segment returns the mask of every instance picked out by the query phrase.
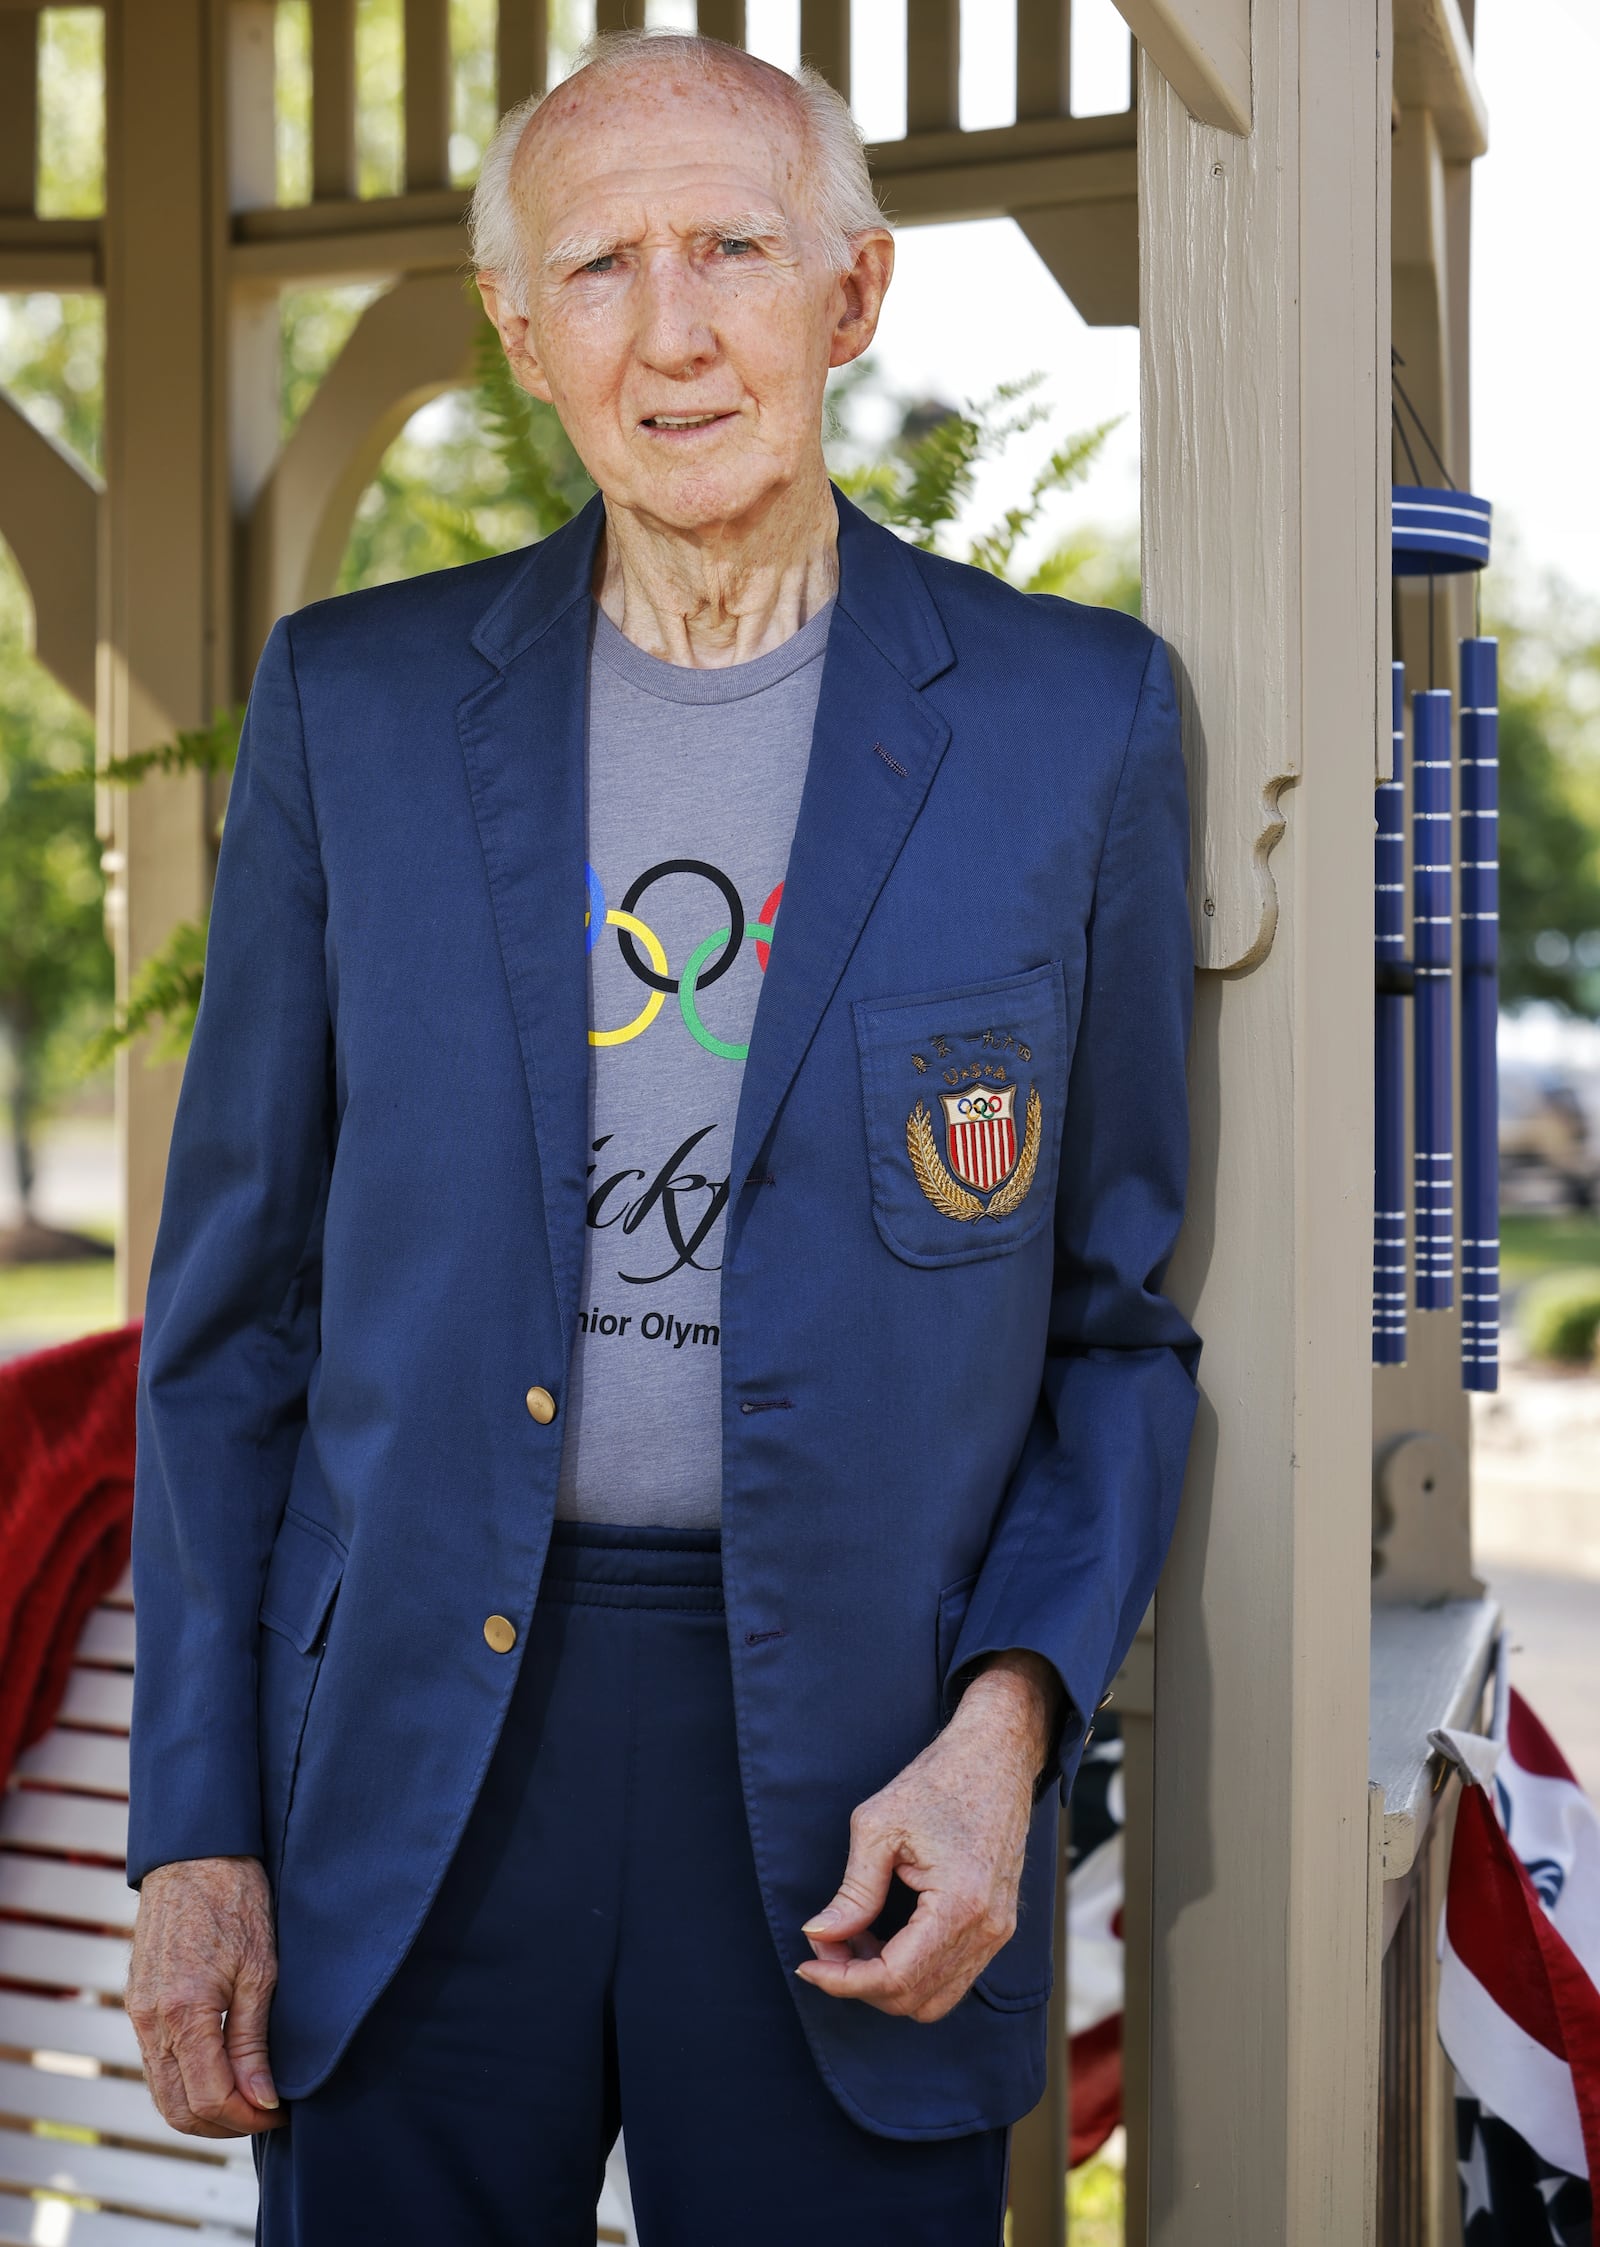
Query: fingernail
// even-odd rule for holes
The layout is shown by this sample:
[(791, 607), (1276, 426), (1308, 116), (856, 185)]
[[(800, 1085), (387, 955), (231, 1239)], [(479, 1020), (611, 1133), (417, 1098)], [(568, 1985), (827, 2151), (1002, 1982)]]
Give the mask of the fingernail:
[(254, 2103), (263, 2110), (277, 2110), (280, 2100), (271, 2084), (258, 2081), (252, 2089), (251, 2096)]
[(801, 1932), (806, 1935), (824, 1934), (837, 1924), (839, 1916), (831, 1906), (801, 1925)]

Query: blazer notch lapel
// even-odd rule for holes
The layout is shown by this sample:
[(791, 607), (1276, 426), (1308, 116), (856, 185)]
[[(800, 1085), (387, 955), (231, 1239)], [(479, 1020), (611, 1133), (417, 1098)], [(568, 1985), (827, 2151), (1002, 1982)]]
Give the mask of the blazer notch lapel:
[[(767, 974), (755, 1016), (735, 1129), (732, 1175), (736, 1182), (748, 1177), (950, 742), (950, 727), (841, 604), (830, 635), (807, 774)], [(735, 1193), (728, 1222), (730, 1253), (742, 1218), (742, 1199)]]

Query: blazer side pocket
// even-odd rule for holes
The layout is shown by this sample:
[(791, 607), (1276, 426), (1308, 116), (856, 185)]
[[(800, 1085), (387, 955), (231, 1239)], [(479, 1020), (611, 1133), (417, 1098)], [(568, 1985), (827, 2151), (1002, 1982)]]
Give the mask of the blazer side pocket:
[(259, 1611), (257, 1695), (263, 1827), (268, 1874), (274, 1883), (280, 1870), (295, 1777), (309, 1709), (323, 1659), (327, 1631), (347, 1558), (342, 1544), (319, 1524), (291, 1509), (285, 1515), (270, 1558)]

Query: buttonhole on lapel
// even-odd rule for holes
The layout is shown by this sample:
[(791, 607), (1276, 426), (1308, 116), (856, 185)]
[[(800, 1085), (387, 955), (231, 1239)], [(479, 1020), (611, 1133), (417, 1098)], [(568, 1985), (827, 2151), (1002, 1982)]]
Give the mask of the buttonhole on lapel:
[(742, 1402), (740, 1407), (741, 1413), (748, 1415), (778, 1409), (792, 1409), (792, 1401), (785, 1397), (767, 1399), (747, 1400)]
[(887, 752), (881, 742), (875, 742), (874, 751), (894, 773), (903, 778), (907, 776), (906, 768)]
[(787, 1635), (786, 1628), (781, 1627), (762, 1631), (746, 1632), (745, 1644), (752, 1647), (783, 1638)]
[(744, 1182), (745, 1187), (774, 1186), (776, 1181), (772, 1173), (760, 1174), (752, 1171)]

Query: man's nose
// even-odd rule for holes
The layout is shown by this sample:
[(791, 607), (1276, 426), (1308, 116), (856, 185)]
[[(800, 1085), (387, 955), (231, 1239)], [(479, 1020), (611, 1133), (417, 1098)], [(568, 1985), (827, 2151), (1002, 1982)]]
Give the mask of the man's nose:
[(693, 372), (717, 357), (718, 339), (708, 300), (708, 286), (688, 258), (677, 252), (664, 252), (646, 261), (638, 300), (640, 315), (635, 345), (642, 360), (654, 370), (679, 378)]

